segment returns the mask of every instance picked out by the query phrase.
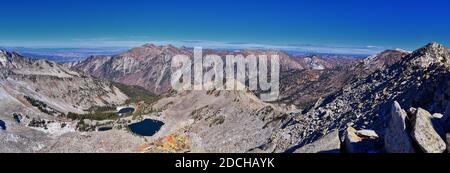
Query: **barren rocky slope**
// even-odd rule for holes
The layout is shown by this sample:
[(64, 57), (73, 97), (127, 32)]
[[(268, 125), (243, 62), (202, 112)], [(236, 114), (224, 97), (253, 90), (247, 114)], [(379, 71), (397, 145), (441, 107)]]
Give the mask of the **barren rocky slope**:
[[(184, 91), (186, 92), (177, 93), (162, 99), (153, 105), (154, 114), (155, 118), (164, 122), (165, 124), (155, 137), (159, 138), (163, 141), (168, 137), (175, 135), (184, 137), (182, 145), (184, 150), (178, 149), (177, 152), (237, 152), (246, 152), (250, 149), (264, 144), (273, 132), (281, 126), (288, 118), (288, 116), (283, 109), (271, 104), (262, 102), (251, 91)], [(145, 150), (148, 152), (168, 152), (167, 147), (166, 150), (154, 144), (149, 144)]]
[[(448, 81), (450, 52), (445, 46), (435, 43), (430, 43), (424, 47), (413, 52), (402, 58), (400, 62), (391, 65), (376, 71), (365, 78), (358, 79), (346, 85), (337, 93), (326, 98), (321, 102), (315, 108), (304, 114), (298, 114), (292, 119), (290, 124), (274, 135), (270, 143), (275, 143), (277, 147), (276, 151), (280, 152), (287, 151), (291, 152), (309, 143), (314, 141), (336, 129), (343, 133), (348, 126), (360, 129), (373, 129), (383, 138), (390, 119), (392, 117), (391, 112), (394, 101), (398, 101), (400, 106), (409, 110), (409, 108), (422, 108), (432, 113), (441, 113), (447, 118), (449, 101)], [(446, 121), (439, 125), (445, 128)], [(415, 115), (415, 111), (411, 111), (411, 115)]]
[(1, 66), (0, 90), (3, 114), (11, 114), (15, 112), (20, 113), (20, 110), (29, 110), (36, 113), (45, 113), (44, 109), (48, 109), (47, 114), (54, 115), (71, 112), (82, 113), (86, 110), (94, 106), (101, 106), (122, 104), (128, 97), (117, 88), (110, 83), (94, 79), (85, 74), (70, 70), (60, 65), (50, 61), (42, 60), (33, 60), (27, 59), (15, 53), (11, 53), (2, 51), (0, 54), (0, 68)]
[(346, 63), (339, 63), (335, 64), (329, 68), (321, 69), (297, 69), (285, 71), (282, 72), (280, 77), (281, 81), (281, 97), (279, 102), (287, 104), (293, 104), (302, 109), (309, 109), (317, 102), (328, 96), (337, 92), (342, 89), (342, 87), (358, 79), (364, 79), (370, 74), (378, 70), (380, 70), (399, 61), (409, 53), (396, 50), (388, 50), (355, 62), (357, 60), (349, 61)]
[(16, 53), (12, 53), (5, 51), (0, 51), (0, 119), (5, 125), (5, 129), (0, 130), (0, 151), (5, 152), (34, 152), (39, 151), (48, 144), (49, 141), (62, 134), (75, 132), (76, 122), (66, 119), (66, 115), (70, 112), (78, 113), (82, 114), (92, 107), (97, 107), (117, 105), (123, 104), (128, 98), (124, 93), (110, 83), (92, 78), (88, 75), (70, 70), (60, 65), (50, 61), (40, 60), (30, 60)]

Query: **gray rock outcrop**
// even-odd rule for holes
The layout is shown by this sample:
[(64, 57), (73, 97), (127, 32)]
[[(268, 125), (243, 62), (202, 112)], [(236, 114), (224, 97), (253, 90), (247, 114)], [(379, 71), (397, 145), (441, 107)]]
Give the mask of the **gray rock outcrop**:
[(433, 125), (432, 119), (433, 119), (432, 115), (427, 111), (423, 109), (419, 108), (417, 111), (416, 115), (413, 120), (412, 125), (413, 125), (413, 129), (411, 133), (412, 138), (414, 139), (422, 150), (423, 152), (428, 153), (443, 153), (446, 149), (446, 145), (444, 141), (440, 136)]
[(352, 127), (348, 127), (345, 134), (344, 144), (345, 148), (345, 151), (349, 153), (374, 153), (378, 152), (379, 148), (378, 150), (377, 144), (378, 136), (375, 131), (369, 130), (360, 130), (358, 131)]
[(293, 152), (297, 153), (339, 153), (340, 151), (340, 144), (339, 133), (337, 130), (327, 134), (320, 139), (312, 143), (306, 145)]
[(398, 102), (394, 102), (391, 109), (390, 114), (391, 117), (388, 126), (386, 130), (385, 138), (384, 143), (385, 141), (385, 148), (386, 152), (391, 153), (412, 153), (414, 152), (414, 148), (413, 146), (406, 128), (406, 121), (407, 115), (405, 111), (401, 108)]

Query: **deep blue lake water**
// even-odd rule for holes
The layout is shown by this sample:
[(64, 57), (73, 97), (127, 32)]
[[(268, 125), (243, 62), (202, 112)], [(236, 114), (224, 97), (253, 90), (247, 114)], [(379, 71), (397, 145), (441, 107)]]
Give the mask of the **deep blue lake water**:
[(128, 108), (124, 108), (118, 111), (118, 114), (125, 114), (132, 113), (136, 110), (134, 108), (130, 107)]
[(156, 120), (150, 119), (146, 119), (140, 122), (131, 124), (128, 126), (133, 133), (143, 136), (152, 136), (161, 129), (161, 128), (164, 124), (163, 122)]
[(112, 127), (102, 127), (98, 128), (98, 131), (107, 131), (112, 130)]
[(4, 121), (0, 120), (0, 130), (6, 130), (6, 123)]

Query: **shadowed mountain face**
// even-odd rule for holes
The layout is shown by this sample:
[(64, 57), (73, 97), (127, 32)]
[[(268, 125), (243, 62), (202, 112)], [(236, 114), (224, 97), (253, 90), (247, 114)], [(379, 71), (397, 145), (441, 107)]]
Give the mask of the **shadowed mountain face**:
[[(170, 45), (162, 46), (156, 46), (151, 44), (147, 44), (115, 56), (93, 56), (83, 61), (66, 63), (65, 66), (75, 69), (84, 71), (97, 77), (103, 79), (111, 80), (129, 85), (137, 85), (145, 88), (152, 92), (159, 94), (165, 93), (171, 89), (170, 84), (171, 69), (170, 71), (172, 57), (178, 54), (188, 55), (189, 57), (193, 57), (193, 50), (186, 48), (178, 48)], [(231, 51), (224, 51), (207, 49), (203, 51), (203, 55), (214, 54), (221, 56), (223, 58), (227, 55), (269, 55), (277, 55), (280, 57), (281, 71), (312, 69), (320, 70), (334, 68), (338, 66), (350, 64), (357, 60), (350, 57), (327, 57), (325, 58), (317, 56), (305, 57), (293, 57), (282, 51), (267, 51), (253, 50)]]

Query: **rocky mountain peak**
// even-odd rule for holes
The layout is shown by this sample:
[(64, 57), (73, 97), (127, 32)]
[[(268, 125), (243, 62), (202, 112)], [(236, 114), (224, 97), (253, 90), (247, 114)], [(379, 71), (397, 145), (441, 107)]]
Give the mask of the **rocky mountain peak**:
[(364, 59), (360, 65), (364, 70), (364, 73), (369, 74), (375, 72), (375, 71), (383, 68), (384, 67), (389, 66), (396, 63), (400, 61), (409, 54), (408, 52), (396, 50), (386, 50), (384, 51), (379, 53), (375, 55), (370, 56)]
[(178, 48), (174, 46), (169, 44), (167, 45), (158, 46), (153, 44), (145, 44), (145, 45), (138, 47), (132, 49), (128, 51), (121, 54), (119, 55), (122, 57), (129, 57), (134, 58), (140, 60), (144, 60), (148, 58), (154, 58), (159, 56), (163, 54), (172, 56), (178, 54), (190, 54), (184, 50)]
[(166, 50), (177, 50), (178, 48), (173, 45), (170, 44), (162, 45), (159, 46), (151, 43), (146, 43), (148, 44), (145, 44), (140, 47), (134, 48), (137, 49), (141, 48), (139, 49), (155, 50), (161, 51)]
[(423, 68), (427, 68), (432, 65), (442, 65), (449, 66), (450, 64), (449, 65), (450, 52), (448, 48), (441, 44), (434, 42), (432, 42), (421, 48), (415, 51), (410, 55), (408, 59), (410, 63), (414, 66), (418, 66)]
[(449, 53), (449, 51), (447, 47), (443, 45), (436, 42), (433, 42), (428, 44), (422, 48), (416, 51), (417, 52), (428, 54), (434, 55), (447, 56)]
[(178, 49), (178, 48), (171, 44), (167, 44), (167, 45), (162, 46), (163, 48), (168, 49)]
[(9, 65), (7, 64), (15, 65), (19, 64), (23, 64), (22, 61), (26, 60), (17, 53), (15, 52), (9, 52), (5, 50), (1, 50), (0, 55), (0, 66), (6, 67)]
[(145, 44), (141, 47), (144, 47), (156, 49), (158, 47), (156, 45), (149, 43)]
[(432, 42), (428, 44), (424, 47), (431, 48), (445, 48), (445, 46), (436, 42)]
[(406, 51), (401, 51), (403, 50), (394, 49), (396, 50), (386, 50), (375, 55), (370, 56), (367, 58), (365, 60), (366, 63), (370, 63), (376, 61), (393, 61), (394, 58), (393, 57), (397, 58), (397, 59), (408, 54)]
[(395, 48), (397, 49), (393, 49), (396, 51), (406, 53), (410, 53), (412, 52), (404, 49), (399, 48)]

